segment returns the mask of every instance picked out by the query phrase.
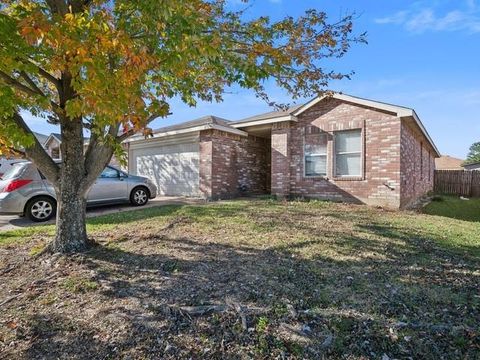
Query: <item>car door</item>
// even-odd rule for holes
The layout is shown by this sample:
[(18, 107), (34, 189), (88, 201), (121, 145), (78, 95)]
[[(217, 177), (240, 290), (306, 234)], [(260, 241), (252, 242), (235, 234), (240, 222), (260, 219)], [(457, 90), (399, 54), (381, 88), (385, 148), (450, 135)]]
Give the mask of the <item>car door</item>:
[(128, 198), (128, 186), (124, 176), (121, 176), (119, 171), (109, 166), (107, 166), (103, 171), (92, 187), (88, 195), (87, 199), (89, 203), (100, 202), (104, 202), (124, 200)]

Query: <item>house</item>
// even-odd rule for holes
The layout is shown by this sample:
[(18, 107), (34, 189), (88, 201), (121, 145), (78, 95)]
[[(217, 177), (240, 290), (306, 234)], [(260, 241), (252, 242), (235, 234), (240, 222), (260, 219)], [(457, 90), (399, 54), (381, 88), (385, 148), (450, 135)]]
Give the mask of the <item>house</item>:
[[(60, 148), (62, 141), (62, 135), (59, 133), (51, 133), (48, 137), (43, 143), (43, 145), (49, 155), (54, 159), (61, 159), (61, 148)], [(84, 150), (86, 150), (88, 146), (89, 140), (88, 138), (84, 138)]]
[(463, 166), (464, 160), (456, 158), (447, 155), (443, 155), (438, 158), (435, 159), (435, 169), (438, 170), (464, 170)]
[(271, 194), (280, 197), (303, 197), (355, 202), (397, 208), (409, 207), (418, 198), (432, 189), (435, 161), (440, 155), (433, 141), (413, 109), (341, 94), (318, 97), (302, 105), (283, 111), (274, 111), (238, 121), (231, 121), (211, 116), (159, 129), (148, 140), (139, 135), (129, 140), (127, 144), (130, 172), (150, 177), (157, 184), (160, 195), (200, 196), (209, 199), (219, 199), (251, 194)]
[(472, 163), (464, 165), (463, 166), (464, 169), (467, 170), (471, 170), (469, 171), (475, 170), (480, 171), (480, 162), (475, 162), (477, 163)]
[[(49, 155), (54, 159), (62, 159), (61, 152), (61, 148), (60, 148), (62, 141), (62, 135), (58, 133), (51, 133), (48, 137), (43, 143), (43, 145)], [(113, 155), (110, 165), (116, 166), (120, 167), (120, 162)], [(89, 138), (84, 138), (84, 151), (86, 151), (88, 147), (89, 142)]]

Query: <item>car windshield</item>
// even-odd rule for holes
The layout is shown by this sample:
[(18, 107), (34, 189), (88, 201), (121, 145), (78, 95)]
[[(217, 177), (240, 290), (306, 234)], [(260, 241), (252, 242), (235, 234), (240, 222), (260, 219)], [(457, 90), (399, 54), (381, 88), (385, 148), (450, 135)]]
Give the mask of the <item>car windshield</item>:
[(26, 164), (24, 163), (16, 163), (18, 164), (13, 164), (11, 168), (7, 170), (3, 176), (2, 175), (2, 180), (7, 180), (14, 179), (20, 176), (24, 169)]

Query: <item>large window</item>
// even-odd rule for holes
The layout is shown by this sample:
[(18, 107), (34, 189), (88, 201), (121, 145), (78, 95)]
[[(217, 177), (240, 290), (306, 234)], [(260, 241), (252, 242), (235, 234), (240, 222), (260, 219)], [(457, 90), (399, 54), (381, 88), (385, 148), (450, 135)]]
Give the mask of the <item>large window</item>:
[(327, 172), (327, 146), (328, 138), (326, 133), (320, 133), (315, 134), (309, 134), (305, 136), (305, 145), (304, 149), (305, 161), (305, 176), (326, 176)]
[(355, 130), (341, 131), (335, 132), (335, 137), (334, 141), (335, 145), (335, 176), (340, 177), (362, 177), (362, 129), (357, 129)]

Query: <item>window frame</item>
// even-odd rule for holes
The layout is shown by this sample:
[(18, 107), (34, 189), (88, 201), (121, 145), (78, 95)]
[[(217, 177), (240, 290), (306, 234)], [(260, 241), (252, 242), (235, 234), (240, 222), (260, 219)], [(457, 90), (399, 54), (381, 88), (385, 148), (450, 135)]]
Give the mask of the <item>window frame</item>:
[[(332, 175), (335, 180), (365, 180), (365, 175), (364, 171), (365, 167), (365, 152), (364, 129), (362, 126), (357, 128), (352, 128), (334, 131), (333, 134), (333, 141), (332, 152), (333, 162)], [(341, 155), (360, 154), (360, 174), (356, 175), (341, 175), (337, 174), (337, 160), (336, 141), (338, 133), (355, 132), (353, 131), (360, 132), (360, 151), (350, 152), (346, 152), (338, 153)]]
[[(324, 179), (328, 177), (328, 167), (329, 163), (328, 148), (329, 137), (327, 132), (322, 131), (317, 134), (314, 135), (320, 136), (324, 136), (325, 138), (325, 153), (323, 154), (319, 153), (309, 154), (309, 156), (313, 156), (324, 157), (325, 159), (325, 174), (319, 175), (308, 175), (307, 173), (306, 162), (307, 164), (306, 157), (307, 157), (306, 150), (306, 145), (305, 136), (306, 134), (303, 135), (303, 174), (304, 178), (310, 179), (321, 178), (319, 179)], [(315, 134), (311, 134), (309, 135), (313, 135)]]

